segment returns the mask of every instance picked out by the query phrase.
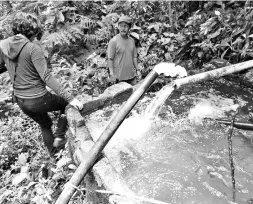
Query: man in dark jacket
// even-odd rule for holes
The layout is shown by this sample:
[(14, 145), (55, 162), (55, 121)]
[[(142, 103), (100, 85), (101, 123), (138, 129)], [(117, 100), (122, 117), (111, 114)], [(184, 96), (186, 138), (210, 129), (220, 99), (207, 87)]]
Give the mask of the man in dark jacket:
[[(64, 136), (67, 128), (67, 122), (66, 117), (60, 117), (57, 124), (57, 129), (54, 136), (51, 129), (52, 121), (47, 112), (56, 111), (64, 111), (68, 103), (78, 109), (82, 109), (82, 103), (64, 91), (61, 85), (50, 73), (47, 67), (47, 64), (42, 49), (37, 44), (33, 43), (34, 38), (38, 35), (40, 28), (37, 18), (34, 15), (21, 12), (15, 15), (12, 25), (13, 34), (15, 35), (4, 40), (0, 41), (0, 73), (8, 70), (13, 85), (14, 97), (16, 99), (17, 103), (24, 113), (38, 123), (41, 129), (44, 142), (51, 156), (52, 156), (65, 145), (66, 141)], [(57, 95), (51, 93), (47, 91), (46, 86), (52, 89)]]

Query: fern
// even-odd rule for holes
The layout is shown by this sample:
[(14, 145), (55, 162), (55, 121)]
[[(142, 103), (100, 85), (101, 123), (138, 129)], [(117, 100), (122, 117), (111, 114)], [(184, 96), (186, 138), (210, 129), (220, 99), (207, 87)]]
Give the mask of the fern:
[(13, 17), (14, 14), (9, 15), (5, 16), (4, 16), (0, 18), (0, 35), (3, 35), (4, 38), (11, 35), (12, 31), (11, 30), (11, 24)]
[(60, 30), (60, 32), (58, 34), (60, 37), (62, 44), (70, 45), (71, 43), (71, 39), (72, 39), (67, 31), (63, 30)]
[(109, 14), (110, 13), (115, 12), (123, 13), (124, 11), (124, 9), (129, 8), (131, 4), (131, 2), (129, 1), (115, 1), (113, 4), (109, 5), (107, 10)]
[(84, 36), (83, 32), (81, 30), (78, 26), (73, 26), (69, 27), (67, 31), (72, 34), (75, 38), (80, 39)]
[(76, 26), (68, 26), (61, 29), (56, 32), (50, 34), (44, 39), (42, 43), (47, 47), (50, 48), (52, 48), (57, 45), (62, 46), (66, 45), (70, 45), (71, 43), (75, 43), (77, 39), (81, 40), (84, 36), (83, 32)]
[(54, 32), (56, 33), (52, 33), (42, 42), (46, 47), (51, 48), (52, 48), (56, 45), (61, 45), (63, 44), (61, 40), (59, 40), (61, 37), (58, 32)]
[(89, 18), (82, 16), (80, 16), (80, 23), (78, 25), (80, 28), (89, 30), (93, 29), (96, 25), (97, 24), (96, 21), (94, 21)]
[(99, 43), (97, 42), (101, 40), (100, 37), (94, 34), (86, 34), (85, 37), (85, 41), (89, 43), (95, 45)]
[(67, 30), (62, 30), (62, 34), (66, 35), (65, 36), (65, 37), (67, 44), (71, 44), (71, 42), (75, 43), (76, 41), (75, 37), (74, 39), (72, 35), (72, 34), (66, 31)]

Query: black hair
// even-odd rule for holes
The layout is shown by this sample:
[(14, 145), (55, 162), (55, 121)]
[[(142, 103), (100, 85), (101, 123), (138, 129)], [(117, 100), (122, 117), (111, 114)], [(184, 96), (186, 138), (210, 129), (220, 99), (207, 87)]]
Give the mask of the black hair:
[(12, 30), (15, 35), (17, 34), (21, 34), (29, 38), (33, 36), (37, 36), (39, 33), (40, 35), (39, 37), (41, 37), (41, 29), (37, 18), (35, 15), (29, 13), (19, 12), (14, 16), (14, 18), (12, 24)]

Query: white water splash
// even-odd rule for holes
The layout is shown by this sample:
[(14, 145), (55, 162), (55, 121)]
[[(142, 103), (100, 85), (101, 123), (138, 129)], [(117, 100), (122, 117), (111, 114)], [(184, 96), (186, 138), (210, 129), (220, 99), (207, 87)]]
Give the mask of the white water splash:
[[(144, 114), (144, 117), (150, 120), (154, 119), (159, 113), (161, 110), (162, 106), (166, 100), (171, 94), (174, 91), (175, 87), (175, 83), (172, 82), (171, 85), (168, 85), (162, 88), (156, 95), (156, 97), (155, 97), (147, 108)], [(186, 77), (187, 75), (186, 69), (178, 65), (176, 67), (174, 63), (167, 63), (163, 62), (161, 63), (160, 63), (154, 67), (154, 71), (155, 71), (159, 74), (163, 74), (166, 76), (181, 78), (182, 77)]]
[(227, 98), (223, 98), (225, 97), (215, 95), (211, 93), (209, 93), (206, 98), (198, 98), (196, 102), (194, 107), (190, 109), (190, 111), (188, 117), (189, 118), (191, 122), (200, 123), (201, 123), (202, 119), (207, 118), (216, 119), (226, 117), (226, 113), (230, 111), (236, 111), (236, 110), (240, 105), (245, 104), (245, 102), (240, 104), (235, 104), (233, 99)]
[[(113, 137), (110, 141), (110, 145), (111, 144), (115, 143), (117, 146), (119, 142), (123, 144), (126, 142), (133, 141), (138, 139), (144, 135), (149, 129), (151, 124), (152, 124), (152, 121), (133, 111), (132, 112), (132, 116), (129, 117), (124, 120), (115, 133)], [(101, 118), (103, 114), (103, 110), (99, 110), (90, 114), (88, 119), (86, 122), (86, 126), (88, 126), (91, 132), (94, 141), (96, 141), (99, 137), (104, 131), (107, 127), (107, 126), (114, 118), (118, 113), (117, 109), (115, 109), (114, 113), (108, 118), (101, 119), (98, 124), (97, 119), (97, 118)]]
[(182, 67), (178, 65), (176, 67), (174, 63), (168, 63), (162, 62), (155, 66), (153, 70), (157, 72), (160, 76), (160, 74), (164, 74), (165, 76), (176, 77), (180, 78), (185, 77), (187, 76), (187, 72), (186, 72), (185, 68)]

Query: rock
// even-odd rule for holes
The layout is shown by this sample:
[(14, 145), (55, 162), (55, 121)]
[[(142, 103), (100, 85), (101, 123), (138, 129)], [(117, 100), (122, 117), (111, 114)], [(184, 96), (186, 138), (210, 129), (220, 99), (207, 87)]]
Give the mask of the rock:
[(78, 97), (78, 98), (84, 105), (83, 110), (80, 112), (83, 114), (87, 114), (99, 109), (101, 109), (109, 105), (114, 104), (120, 103), (127, 100), (132, 93), (133, 92), (133, 88), (130, 84), (123, 82), (116, 84), (109, 87), (105, 90), (103, 94), (101, 94), (97, 97), (92, 97), (88, 96), (85, 94)]
[(68, 121), (69, 126), (72, 127), (80, 127), (84, 125), (84, 120), (79, 111), (74, 108), (70, 106), (67, 106), (66, 109), (66, 114)]

